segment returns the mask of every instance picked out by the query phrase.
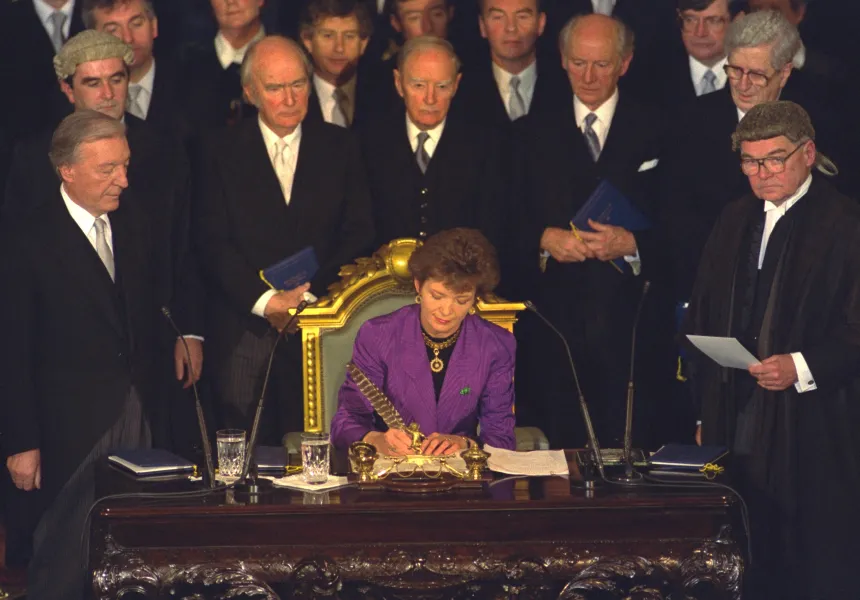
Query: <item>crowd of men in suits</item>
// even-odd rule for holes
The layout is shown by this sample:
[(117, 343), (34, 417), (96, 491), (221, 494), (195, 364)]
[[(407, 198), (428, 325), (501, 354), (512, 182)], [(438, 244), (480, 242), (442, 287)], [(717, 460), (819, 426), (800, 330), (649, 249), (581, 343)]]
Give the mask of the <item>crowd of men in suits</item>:
[[(641, 301), (642, 318), (636, 346), (637, 442), (648, 447), (693, 439), (697, 417), (678, 357), (676, 308), (689, 301), (702, 249), (723, 207), (750, 191), (730, 139), (741, 118), (760, 103), (787, 98), (804, 106), (815, 124), (816, 142), (841, 168), (831, 181), (846, 196), (858, 198), (856, 131), (860, 122), (848, 103), (854, 55), (837, 11), (820, 0), (534, 0), (312, 0), (302, 3), (255, 0), (210, 0), (217, 31), (208, 31), (191, 3), (138, 0), (17, 0), (0, 5), (0, 73), (10, 92), (0, 96), (0, 219), (4, 281), (21, 283), (0, 305), (7, 342), (0, 357), (0, 392), (7, 398), (0, 438), (17, 489), (42, 488), (40, 497), (7, 488), (7, 506), (22, 536), (9, 535), (23, 562), (33, 552), (27, 542), (44, 510), (91, 459), (88, 451), (129, 432), (128, 411), (141, 416), (138, 395), (145, 396), (146, 430), (130, 437), (188, 454), (195, 443), (188, 387), (200, 379), (217, 425), (248, 429), (276, 334), (309, 291), (321, 298), (342, 267), (397, 237), (419, 238), (453, 227), (478, 227), (500, 252), (503, 296), (532, 301), (568, 338), (601, 443), (618, 447), (622, 436), (625, 391), (631, 374), (631, 333)], [(517, 422), (542, 427), (553, 447), (581, 446), (586, 440), (562, 343), (532, 314), (524, 314), (518, 325)], [(278, 350), (262, 439), (276, 445), (284, 432), (303, 428), (299, 343), (290, 340)], [(603, 180), (613, 183), (653, 224), (637, 232), (597, 223), (588, 231), (571, 230), (571, 218)], [(311, 245), (321, 268), (310, 284), (286, 291), (269, 290), (257, 271)], [(82, 198), (121, 196), (120, 208), (103, 209), (87, 224), (92, 257), (64, 214), (77, 183)], [(81, 144), (95, 147), (89, 172), (78, 155), (57, 158), (60, 120)], [(91, 365), (112, 365), (115, 373), (103, 377), (125, 390), (109, 411)], [(52, 545), (51, 557), (35, 551), (37, 570), (46, 568), (63, 545)], [(167, 306), (184, 338), (180, 340), (159, 312)], [(122, 124), (118, 134), (93, 111)]]

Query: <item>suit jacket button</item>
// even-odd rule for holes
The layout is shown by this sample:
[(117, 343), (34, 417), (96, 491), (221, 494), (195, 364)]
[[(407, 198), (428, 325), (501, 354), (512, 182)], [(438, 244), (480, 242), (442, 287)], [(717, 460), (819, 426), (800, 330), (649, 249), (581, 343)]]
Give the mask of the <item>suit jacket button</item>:
[(120, 352), (117, 354), (118, 358), (121, 358), (125, 355), (121, 352)]
[(427, 222), (427, 217), (425, 216), (421, 216), (420, 221), (422, 224), (426, 224)]
[(428, 207), (428, 203), (425, 202), (420, 205), (420, 207), (422, 210), (426, 210)]
[(426, 238), (427, 236), (426, 232), (422, 231), (420, 232), (419, 233), (419, 237), (422, 238)]
[(422, 188), (420, 192), (422, 195), (426, 195), (428, 193), (428, 189), (426, 188)]

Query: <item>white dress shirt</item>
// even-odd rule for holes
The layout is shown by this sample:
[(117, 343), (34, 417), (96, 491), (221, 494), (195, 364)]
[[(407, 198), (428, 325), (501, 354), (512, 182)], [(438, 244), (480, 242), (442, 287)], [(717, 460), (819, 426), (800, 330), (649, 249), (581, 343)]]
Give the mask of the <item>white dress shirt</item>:
[[(321, 111), (325, 122), (343, 126), (339, 123), (333, 121), (333, 116), (337, 103), (334, 97), (337, 86), (314, 74), (313, 79), (314, 89), (319, 101)], [(350, 106), (354, 107), (355, 103), (356, 75), (350, 81), (339, 87), (345, 91), (349, 99)]]
[(148, 114), (154, 87), (154, 80), (156, 67), (154, 57), (153, 59), (150, 68), (141, 80), (136, 83), (129, 83), (129, 93), (128, 98), (129, 108), (131, 105), (131, 100), (132, 96), (131, 91), (134, 86), (139, 87), (140, 91), (137, 97), (136, 102), (142, 113), (134, 115), (145, 120)]
[(240, 48), (233, 48), (220, 31), (216, 35), (214, 41), (214, 45), (217, 57), (223, 69), (227, 69), (232, 64), (241, 64), (250, 45), (265, 37), (265, 28), (261, 25), (259, 30), (252, 40)]
[[(96, 231), (95, 224), (96, 218), (85, 209), (71, 199), (63, 185), (61, 185), (60, 191), (65, 204), (70, 215), (86, 237), (93, 248), (94, 252), (97, 252), (96, 245)], [(113, 245), (111, 224), (107, 214), (104, 214), (97, 218), (101, 220), (105, 223), (105, 234), (106, 242), (112, 254), (115, 254)]]
[[(523, 100), (526, 114), (528, 114), (534, 93), (537, 79), (537, 72), (536, 61), (534, 61), (517, 75), (520, 79), (519, 92)], [(499, 92), (509, 116), (511, 115), (511, 87), (510, 83), (514, 75), (506, 71), (494, 62), (492, 64), (492, 70)]]
[[(764, 201), (765, 221), (758, 263), (758, 269), (762, 268), (767, 245), (771, 235), (777, 223), (808, 191), (812, 181), (811, 173), (794, 194), (778, 206), (770, 202)], [(793, 352), (791, 356), (795, 364), (798, 380), (794, 386), (799, 394), (817, 389), (813, 376), (801, 352)]]
[(592, 6), (595, 13), (603, 14), (609, 16), (611, 16), (615, 6), (617, 0), (591, 0)]
[[(275, 159), (278, 152), (278, 147), (285, 142), (290, 150), (286, 150), (285, 160), (287, 164), (286, 171), (278, 177), (284, 196), (285, 202), (289, 204), (301, 139), (301, 124), (290, 134), (282, 138), (274, 132), (258, 116), (258, 122), (267, 152), (277, 175), (279, 170), (275, 167)], [(279, 292), (275, 290), (268, 290), (261, 295), (252, 308), (252, 314), (261, 317), (265, 317), (265, 308), (271, 297)]]
[(597, 118), (593, 123), (592, 128), (597, 136), (600, 143), (601, 152), (604, 149), (607, 137), (618, 102), (619, 94), (617, 88), (612, 96), (599, 107), (593, 111), (583, 104), (577, 96), (574, 96), (574, 114), (577, 127), (584, 133), (585, 127), (585, 119), (587, 115), (593, 112)]
[(63, 27), (63, 39), (68, 39), (69, 36), (75, 0), (68, 0), (64, 6), (59, 9), (55, 9), (43, 0), (32, 0), (36, 12), (39, 19), (50, 38), (53, 34), (53, 25), (50, 19), (51, 15), (58, 10), (59, 12), (63, 13), (66, 17)]
[(727, 56), (711, 67), (705, 65), (692, 56), (688, 56), (690, 73), (691, 77), (697, 96), (701, 96), (704, 83), (704, 77), (707, 71), (713, 72), (715, 79), (714, 83), (715, 91), (723, 89), (727, 82), (727, 75), (723, 67), (727, 62)]
[[(425, 131), (429, 136), (424, 145), (424, 148), (430, 158), (432, 158), (439, 141), (444, 130), (446, 121), (444, 119), (441, 123), (432, 129)], [(415, 125), (407, 115), (406, 122), (407, 134), (413, 153), (417, 152), (419, 142), (418, 137), (422, 130)]]

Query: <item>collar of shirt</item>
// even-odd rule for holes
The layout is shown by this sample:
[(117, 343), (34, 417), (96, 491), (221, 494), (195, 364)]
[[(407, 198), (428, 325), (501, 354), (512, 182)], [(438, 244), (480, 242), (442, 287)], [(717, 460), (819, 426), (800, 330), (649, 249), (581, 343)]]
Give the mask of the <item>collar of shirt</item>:
[[(138, 86), (141, 90), (137, 98), (137, 102), (143, 111), (144, 116), (148, 114), (149, 107), (154, 87), (155, 67), (156, 69), (154, 57), (150, 67), (150, 69), (138, 83), (129, 83), (129, 90), (133, 86)], [(131, 101), (131, 93), (129, 93), (128, 98), (129, 104)]]
[[(520, 85), (519, 90), (525, 104), (526, 110), (528, 111), (534, 91), (538, 74), (535, 60), (527, 67), (517, 75), (520, 80)], [(509, 73), (494, 62), (492, 62), (492, 70), (500, 94), (507, 107), (511, 91), (510, 83), (515, 74)]]
[(764, 202), (764, 210), (766, 213), (774, 211), (780, 216), (784, 216), (790, 208), (792, 208), (809, 190), (812, 180), (812, 175), (811, 173), (792, 196), (791, 196), (778, 206), (768, 201)]
[[(338, 87), (318, 76), (314, 74), (313, 79), (314, 88), (319, 101), (323, 117), (326, 122), (331, 122), (331, 117), (335, 104), (335, 100), (333, 94)], [(354, 106), (355, 94), (357, 82), (357, 77), (355, 74), (348, 82), (339, 87), (345, 91), (351, 105)]]
[(265, 124), (258, 115), (258, 122), (267, 152), (271, 160), (273, 160), (277, 151), (277, 144), (282, 140), (287, 142), (291, 150), (292, 156), (297, 156), (299, 146), (301, 139), (301, 124), (299, 124), (293, 132), (282, 138), (280, 137)]
[(609, 17), (612, 13), (616, 4), (616, 0), (591, 0), (592, 7), (595, 13), (605, 14)]
[(727, 57), (725, 57), (711, 67), (705, 65), (689, 54), (688, 58), (692, 82), (697, 92), (697, 96), (702, 85), (702, 81), (705, 74), (708, 70), (712, 71), (715, 76), (715, 86), (716, 90), (723, 89), (727, 82), (727, 76), (723, 67), (727, 62)]
[(377, 14), (381, 16), (384, 12), (385, 8), (386, 0), (377, 0), (376, 2)]
[(739, 122), (743, 119), (746, 114), (747, 113), (743, 111), (739, 108), (736, 108), (738, 117), (738, 122)]
[[(70, 198), (63, 184), (61, 185), (60, 192), (69, 213), (72, 218), (95, 249), (95, 241), (94, 226), (96, 218), (85, 209)], [(99, 217), (106, 224), (105, 231), (105, 235), (108, 246), (113, 253), (112, 233), (110, 221), (107, 214), (104, 214)]]
[[(43, 0), (32, 0), (35, 10), (40, 21), (50, 36), (52, 26), (50, 19), (51, 15), (57, 10), (49, 5)], [(63, 28), (64, 38), (68, 38), (75, 2), (75, 0), (68, 0), (66, 3), (59, 11), (65, 14), (66, 18)]]
[(585, 117), (592, 112), (597, 116), (597, 119), (592, 127), (597, 135), (600, 142), (600, 148), (604, 147), (615, 111), (618, 103), (619, 95), (617, 87), (612, 96), (599, 107), (593, 111), (583, 104), (579, 98), (574, 95), (574, 114), (577, 127), (581, 130), (584, 130), (585, 124)]
[(232, 63), (241, 64), (250, 45), (266, 36), (265, 27), (261, 25), (257, 33), (252, 40), (240, 48), (233, 48), (220, 31), (216, 35), (214, 41), (214, 45), (217, 57), (223, 69), (227, 69)]
[[(424, 148), (428, 155), (432, 158), (445, 127), (446, 121), (445, 119), (441, 123), (432, 129), (425, 131), (429, 136), (424, 145)], [(417, 152), (418, 146), (418, 136), (422, 131), (411, 120), (407, 113), (406, 122), (407, 134), (413, 153)]]

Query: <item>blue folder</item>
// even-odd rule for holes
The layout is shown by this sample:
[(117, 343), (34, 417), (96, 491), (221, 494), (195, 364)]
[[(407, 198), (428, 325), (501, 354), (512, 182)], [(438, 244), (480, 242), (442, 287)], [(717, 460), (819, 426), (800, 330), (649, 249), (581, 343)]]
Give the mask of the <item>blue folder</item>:
[(164, 449), (126, 449), (117, 451), (107, 457), (110, 462), (140, 476), (155, 475), (161, 475), (175, 473), (192, 472), (195, 464)]
[(273, 289), (280, 291), (290, 290), (310, 281), (318, 270), (318, 262), (313, 247), (309, 246), (302, 250), (264, 269), (259, 272), (260, 278)]
[(695, 472), (709, 463), (715, 463), (728, 454), (728, 449), (723, 446), (700, 446), (693, 444), (666, 444), (650, 457), (649, 462), (652, 466), (663, 469), (691, 470)]

